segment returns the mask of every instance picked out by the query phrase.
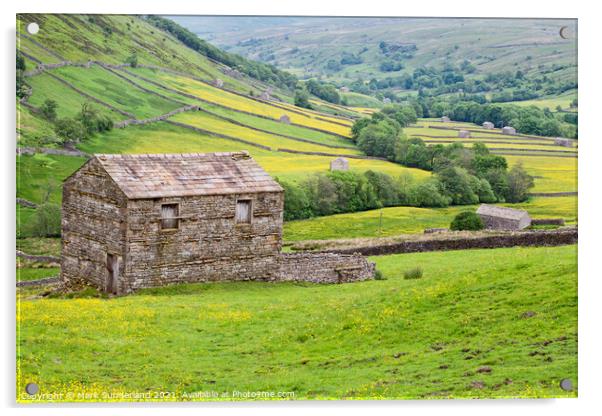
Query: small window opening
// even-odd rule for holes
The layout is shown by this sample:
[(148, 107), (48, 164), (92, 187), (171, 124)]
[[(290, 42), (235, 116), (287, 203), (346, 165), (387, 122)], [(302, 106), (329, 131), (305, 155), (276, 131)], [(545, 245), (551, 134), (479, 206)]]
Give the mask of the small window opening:
[(161, 206), (161, 229), (179, 229), (179, 219), (178, 204), (166, 204)]
[(236, 213), (235, 217), (236, 219), (236, 223), (251, 223), (251, 200), (238, 200), (236, 206)]

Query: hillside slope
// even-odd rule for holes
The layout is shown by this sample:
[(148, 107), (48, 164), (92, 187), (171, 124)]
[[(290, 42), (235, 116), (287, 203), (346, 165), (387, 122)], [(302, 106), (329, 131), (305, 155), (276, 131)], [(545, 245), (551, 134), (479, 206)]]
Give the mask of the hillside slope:
[[(17, 196), (35, 204), (47, 202), (61, 203), (60, 182), (85, 162), (86, 153), (164, 153), (230, 151), (247, 150), (272, 175), (290, 181), (298, 181), (310, 174), (328, 171), (329, 163), (334, 157), (343, 156), (349, 159), (351, 169), (358, 172), (371, 170), (395, 176), (408, 175), (418, 182), (430, 178), (430, 172), (364, 156), (350, 139), (350, 128), (356, 117), (366, 116), (370, 111), (328, 104), (313, 98), (317, 111), (292, 106), (292, 92), (279, 89), (239, 73), (191, 49), (173, 37), (136, 16), (20, 15), (18, 19), (18, 47), (25, 60), (24, 80), (29, 92), (18, 102), (18, 146), (25, 152), (17, 160)], [(531, 141), (496, 135), (482, 139), (496, 153), (507, 155), (511, 164), (523, 162), (528, 171), (536, 176), (536, 192), (576, 192), (576, 153), (555, 145), (550, 139)], [(78, 117), (83, 106), (114, 122), (113, 130), (96, 132), (71, 144), (76, 150), (65, 150), (56, 133), (56, 121)], [(431, 122), (420, 121), (417, 126), (405, 130), (410, 137), (418, 136), (430, 143), (458, 142), (456, 128), (476, 128), (465, 123), (455, 123), (445, 130), (431, 128)], [(30, 206), (18, 206), (18, 230), (26, 228), (34, 211)], [(50, 99), (56, 103), (56, 120), (50, 120), (41, 110)], [(26, 34), (24, 24), (32, 21), (38, 22), (42, 30), (36, 35)], [(481, 133), (475, 133), (475, 140), (463, 141), (468, 145), (478, 140)], [(136, 65), (128, 64), (132, 55), (136, 55)], [(331, 112), (320, 112), (325, 107)]]
[[(379, 45), (383, 41), (395, 46), (416, 45), (413, 57), (403, 59), (404, 66), (410, 70), (425, 66), (442, 67), (447, 61), (457, 65), (466, 59), (477, 66), (477, 74), (506, 71), (541, 72), (542, 67), (567, 66), (549, 75), (559, 80), (574, 77), (576, 23), (573, 19), (491, 19), (395, 18), (257, 18), (172, 16), (171, 18), (218, 45), (251, 58), (265, 61), (304, 77), (319, 76), (340, 82), (349, 82), (359, 77), (366, 79), (398, 75), (401, 71), (384, 72), (379, 69), (380, 64), (387, 59)], [(332, 59), (339, 60), (352, 53), (362, 61), (356, 63), (350, 58), (338, 69), (327, 68), (327, 62)], [(563, 26), (572, 38), (564, 39), (559, 36), (559, 30)]]

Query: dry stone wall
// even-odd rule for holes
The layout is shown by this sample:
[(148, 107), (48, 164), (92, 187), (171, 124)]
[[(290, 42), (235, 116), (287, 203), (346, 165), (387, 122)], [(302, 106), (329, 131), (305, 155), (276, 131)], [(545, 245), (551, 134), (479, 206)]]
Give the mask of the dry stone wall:
[(521, 246), (554, 246), (576, 244), (578, 240), (578, 232), (577, 227), (550, 231), (546, 230), (520, 231), (499, 235), (468, 238), (449, 237), (430, 240), (405, 241), (379, 245), (374, 245), (344, 249), (333, 249), (324, 251), (329, 253), (348, 254), (359, 253), (366, 256), (421, 252), (456, 250), (497, 248)]
[(306, 281), (314, 283), (344, 283), (367, 280), (373, 278), (375, 270), (375, 263), (369, 261), (359, 253), (351, 254), (317, 253), (296, 253), (294, 254), (281, 254), (278, 259), (278, 272), (274, 279), (278, 281)]

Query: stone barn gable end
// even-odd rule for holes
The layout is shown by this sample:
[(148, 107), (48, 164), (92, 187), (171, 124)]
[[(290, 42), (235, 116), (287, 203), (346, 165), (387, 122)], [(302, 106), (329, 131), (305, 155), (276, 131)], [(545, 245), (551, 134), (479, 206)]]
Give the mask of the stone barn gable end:
[(279, 281), (284, 280), (302, 280), (320, 283), (339, 283), (372, 278), (374, 265), (361, 256), (332, 256), (327, 259), (318, 253), (298, 258), (281, 254), (284, 193), (282, 187), (245, 152), (231, 153), (134, 155), (96, 155), (65, 181), (63, 187), (61, 279), (66, 283), (88, 283), (110, 293), (123, 294), (141, 288), (167, 285), (172, 283), (247, 280)]
[(518, 230), (523, 229), (531, 225), (531, 219), (527, 211), (493, 205), (483, 204), (477, 209), (477, 214), (479, 215), (487, 229), (508, 230)]

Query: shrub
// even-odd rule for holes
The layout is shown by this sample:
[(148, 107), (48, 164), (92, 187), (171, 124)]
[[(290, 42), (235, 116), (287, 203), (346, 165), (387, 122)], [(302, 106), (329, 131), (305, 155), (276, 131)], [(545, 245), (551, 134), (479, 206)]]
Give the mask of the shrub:
[(135, 52), (126, 58), (125, 63), (129, 63), (132, 68), (136, 68), (138, 64), (138, 58), (136, 52)]
[(382, 271), (376, 269), (374, 273), (374, 279), (377, 280), (386, 280), (383, 275)]
[(450, 229), (454, 231), (467, 230), (480, 230), (484, 228), (484, 225), (481, 219), (475, 212), (469, 211), (465, 211), (456, 215), (456, 217), (451, 221)]
[(419, 279), (423, 277), (423, 269), (419, 266), (406, 270), (404, 273), (404, 279), (410, 280), (413, 279)]

